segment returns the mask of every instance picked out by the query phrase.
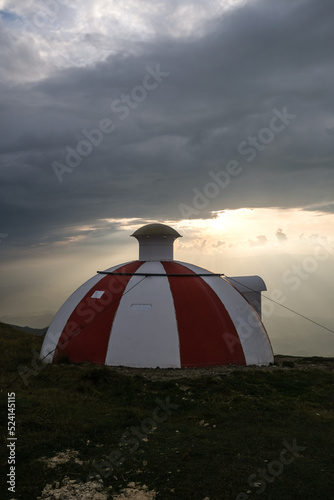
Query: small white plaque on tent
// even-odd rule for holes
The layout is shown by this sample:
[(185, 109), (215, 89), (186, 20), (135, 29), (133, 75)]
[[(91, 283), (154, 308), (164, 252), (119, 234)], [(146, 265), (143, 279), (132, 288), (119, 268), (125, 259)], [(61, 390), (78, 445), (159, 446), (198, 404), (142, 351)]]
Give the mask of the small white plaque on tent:
[(95, 291), (91, 297), (92, 298), (96, 298), (98, 299), (102, 297), (104, 293), (104, 291)]
[(132, 310), (142, 311), (146, 311), (151, 309), (152, 307), (152, 305), (150, 304), (132, 304), (131, 307)]

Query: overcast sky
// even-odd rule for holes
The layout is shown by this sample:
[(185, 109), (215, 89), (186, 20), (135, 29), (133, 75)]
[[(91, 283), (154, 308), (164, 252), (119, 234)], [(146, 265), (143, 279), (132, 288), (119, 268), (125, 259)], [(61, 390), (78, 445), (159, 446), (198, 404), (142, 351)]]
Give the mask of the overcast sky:
[[(1, 297), (0, 317), (21, 321), (18, 316), (53, 314), (70, 293), (99, 269), (138, 257), (135, 242), (127, 236), (137, 227), (151, 221), (167, 222), (183, 232), (178, 258), (231, 274), (262, 274), (271, 287), (284, 289), (281, 277), (294, 263), (314, 254), (316, 244), (327, 244), (328, 256), (311, 275), (322, 294), (323, 307), (314, 311), (314, 317), (325, 317), (328, 325), (332, 317), (333, 286), (328, 277), (333, 275), (334, 159), (334, 5), (332, 0), (229, 1), (163, 0), (129, 1), (75, 0), (0, 0), (1, 82), (0, 186), (1, 216), (0, 223)], [(314, 302), (320, 298), (304, 288), (305, 294), (294, 293), (289, 303), (300, 308), (308, 293)], [(312, 312), (307, 304), (303, 312)]]

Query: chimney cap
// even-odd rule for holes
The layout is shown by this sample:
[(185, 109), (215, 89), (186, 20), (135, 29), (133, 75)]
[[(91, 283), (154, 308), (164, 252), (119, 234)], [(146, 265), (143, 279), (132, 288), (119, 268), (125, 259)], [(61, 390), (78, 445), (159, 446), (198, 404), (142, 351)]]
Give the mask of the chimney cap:
[(153, 223), (141, 227), (134, 232), (131, 236), (136, 237), (147, 236), (145, 237), (156, 236), (174, 236), (174, 238), (182, 237), (178, 232), (169, 226), (164, 224), (158, 223)]

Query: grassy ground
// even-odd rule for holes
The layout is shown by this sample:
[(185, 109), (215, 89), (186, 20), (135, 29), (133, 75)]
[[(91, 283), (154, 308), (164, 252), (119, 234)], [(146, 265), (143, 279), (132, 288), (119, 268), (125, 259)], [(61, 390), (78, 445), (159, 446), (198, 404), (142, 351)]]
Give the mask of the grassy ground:
[[(0, 323), (1, 387), (5, 387), (18, 376), (16, 383), (1, 393), (1, 434), (3, 446), (1, 452), (1, 491), (5, 492), (2, 498), (37, 500), (46, 484), (62, 483), (64, 477), (85, 483), (100, 471), (104, 487), (112, 486), (109, 499), (132, 481), (156, 492), (156, 499), (166, 500), (275, 499), (332, 499), (334, 488), (334, 371), (334, 360), (327, 360), (327, 369), (318, 369), (322, 361), (314, 359), (308, 369), (297, 368), (292, 361), (276, 359), (276, 366), (266, 369), (237, 368), (215, 372), (203, 371), (202, 377), (184, 377), (182, 370), (172, 377), (158, 376), (163, 370), (125, 370), (93, 366), (64, 364), (41, 366), (35, 358), (43, 340)], [(16, 392), (16, 494), (7, 490), (7, 393)], [(67, 453), (67, 462), (61, 463), (63, 453)], [(54, 460), (52, 468), (45, 458)]]

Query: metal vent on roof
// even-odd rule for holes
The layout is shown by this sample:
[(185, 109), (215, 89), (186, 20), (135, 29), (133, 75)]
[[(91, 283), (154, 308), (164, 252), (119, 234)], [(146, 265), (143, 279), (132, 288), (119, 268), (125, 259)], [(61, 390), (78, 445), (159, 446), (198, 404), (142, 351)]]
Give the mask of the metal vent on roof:
[(152, 308), (152, 304), (132, 304), (131, 307), (132, 310), (141, 311), (146, 311), (151, 309)]

